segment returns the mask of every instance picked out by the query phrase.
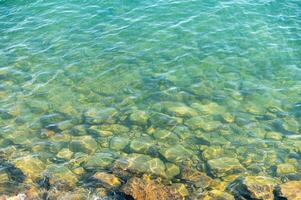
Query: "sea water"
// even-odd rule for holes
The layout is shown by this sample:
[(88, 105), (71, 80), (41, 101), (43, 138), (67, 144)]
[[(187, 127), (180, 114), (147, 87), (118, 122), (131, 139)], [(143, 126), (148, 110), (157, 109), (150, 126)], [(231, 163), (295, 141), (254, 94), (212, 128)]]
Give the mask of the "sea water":
[(165, 187), (180, 187), (182, 196), (189, 199), (202, 195), (222, 193), (231, 199), (230, 195), (242, 195), (228, 188), (238, 179), (262, 177), (274, 179), (278, 183), (301, 179), (301, 3), (297, 0), (139, 0), (60, 0), (15, 0), (0, 0), (0, 194), (11, 196), (20, 193), (41, 198), (41, 194), (51, 196), (85, 194), (96, 197), (118, 194), (124, 198), (135, 198), (132, 193), (126, 196), (127, 184), (132, 178), (158, 180)]

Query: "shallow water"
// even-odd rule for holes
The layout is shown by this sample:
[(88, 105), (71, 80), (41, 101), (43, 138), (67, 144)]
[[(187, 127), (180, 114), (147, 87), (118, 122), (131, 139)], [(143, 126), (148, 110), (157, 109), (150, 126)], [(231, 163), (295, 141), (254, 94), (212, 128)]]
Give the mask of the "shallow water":
[[(104, 188), (108, 191), (118, 191), (130, 177), (146, 174), (164, 179), (170, 183), (183, 183), (188, 191), (188, 198), (192, 198), (195, 193), (214, 189), (227, 190), (214, 185), (203, 187), (183, 175), (186, 169), (205, 173), (215, 181), (225, 185), (234, 180), (234, 176), (262, 175), (282, 181), (301, 179), (301, 3), (297, 0), (249, 0), (210, 0), (206, 1), (192, 0), (147, 0), (143, 1), (131, 0), (113, 1), (87, 0), (57, 1), (32, 0), (24, 1), (0, 0), (0, 194), (10, 195), (25, 191), (32, 187), (44, 190), (55, 188), (70, 191), (80, 188), (97, 193), (97, 188)], [(114, 187), (91, 181), (91, 174), (101, 171), (112, 173), (120, 179), (121, 185)], [(221, 162), (234, 162), (234, 169), (226, 170), (227, 166), (213, 166), (215, 161), (222, 158)], [(121, 169), (126, 175), (114, 172), (115, 167)]]

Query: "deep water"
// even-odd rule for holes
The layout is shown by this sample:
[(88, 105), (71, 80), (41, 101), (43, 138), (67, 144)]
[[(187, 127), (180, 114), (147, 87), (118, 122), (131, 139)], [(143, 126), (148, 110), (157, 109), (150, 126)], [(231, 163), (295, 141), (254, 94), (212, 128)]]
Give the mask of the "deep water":
[(159, 180), (166, 187), (182, 188), (180, 194), (189, 199), (222, 194), (231, 200), (233, 194), (237, 198), (244, 194), (231, 186), (239, 180), (261, 176), (278, 184), (294, 180), (301, 181), (301, 2), (297, 0), (123, 0), (47, 0), (0, 0), (0, 195), (12, 196), (21, 193), (33, 198), (50, 195), (54, 199), (61, 195), (90, 194), (90, 198), (117, 195), (127, 198), (136, 196), (127, 190), (127, 183), (134, 177)]

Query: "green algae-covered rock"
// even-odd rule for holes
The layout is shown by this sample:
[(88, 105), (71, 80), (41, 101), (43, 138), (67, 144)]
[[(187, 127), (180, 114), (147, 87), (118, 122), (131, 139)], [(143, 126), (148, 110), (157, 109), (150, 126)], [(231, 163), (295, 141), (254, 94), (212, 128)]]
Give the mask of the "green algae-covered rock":
[(88, 136), (76, 136), (78, 137), (73, 137), (71, 142), (70, 143), (70, 149), (74, 152), (78, 152), (91, 153), (96, 151), (98, 147), (98, 143), (92, 138), (94, 137)]
[(153, 126), (165, 128), (167, 126), (175, 126), (183, 123), (183, 119), (182, 118), (172, 117), (168, 115), (161, 113), (153, 112), (150, 117), (150, 121)]
[(293, 173), (297, 172), (296, 171), (296, 170), (295, 166), (289, 163), (285, 163), (277, 165), (277, 169), (276, 172), (278, 176), (285, 175)]
[(146, 171), (152, 174), (164, 177), (166, 176), (165, 168), (166, 169), (164, 162), (162, 161), (158, 158), (152, 158), (152, 159), (147, 162), (147, 163), (149, 167), (150, 168)]
[(206, 104), (194, 103), (190, 106), (195, 109), (200, 111), (202, 114), (209, 115), (220, 113), (222, 110), (223, 112), (223, 108), (216, 103), (215, 102), (211, 102)]
[(179, 167), (176, 165), (172, 163), (168, 163), (164, 164), (166, 165), (166, 177), (167, 179), (171, 179), (180, 174), (181, 171)]
[(39, 158), (34, 156), (29, 155), (27, 156), (21, 157), (17, 159), (14, 161), (14, 165), (22, 171), (26, 176), (28, 178), (35, 180), (42, 177), (42, 172), (43, 172), (46, 166)]
[(196, 198), (194, 199), (203, 200), (235, 200), (234, 196), (233, 196), (230, 194), (224, 191), (216, 190), (210, 190), (212, 191), (207, 191), (201, 194), (196, 195)]
[(116, 119), (115, 118), (118, 112), (115, 108), (103, 108), (95, 109), (97, 108), (93, 108), (88, 110), (84, 113), (84, 116), (86, 123), (91, 124), (96, 124), (111, 123), (111, 124), (115, 123)]
[(266, 139), (274, 140), (278, 141), (282, 140), (282, 135), (280, 133), (276, 132), (267, 132), (265, 136)]
[(279, 183), (277, 180), (269, 177), (261, 176), (247, 176), (243, 178), (239, 178), (229, 186), (231, 188), (229, 188), (235, 196), (239, 197), (243, 197), (248, 199), (269, 200), (273, 200), (274, 198), (274, 194), (273, 194), (275, 186)]
[(58, 152), (56, 156), (59, 158), (65, 159), (66, 160), (70, 160), (72, 158), (73, 154), (74, 153), (67, 148), (64, 148), (62, 149)]
[(101, 130), (105, 131), (109, 131), (115, 134), (120, 134), (127, 133), (129, 132), (129, 128), (123, 125), (119, 124), (106, 124), (101, 126)]
[(216, 177), (222, 177), (231, 174), (240, 173), (245, 171), (245, 169), (244, 168), (236, 158), (222, 157), (223, 158), (218, 158), (210, 160), (207, 163), (210, 171), (212, 175), (213, 175)]
[(156, 139), (160, 141), (160, 140), (165, 142), (169, 142), (176, 143), (179, 139), (179, 137), (177, 135), (170, 131), (166, 130), (158, 130), (154, 132), (153, 135), (155, 138)]
[(160, 159), (151, 157), (143, 154), (139, 154), (133, 153), (134, 154), (130, 154), (125, 157), (118, 159), (114, 164), (114, 168), (129, 171), (132, 173), (148, 173), (159, 176), (166, 177), (165, 170), (166, 168), (164, 163)]
[(67, 132), (70, 134), (76, 136), (82, 136), (87, 135), (87, 126), (83, 125), (77, 125), (73, 127)]
[(106, 152), (102, 152), (100, 153), (96, 153), (88, 158), (85, 164), (84, 163), (84, 167), (90, 169), (99, 169), (97, 168), (103, 169), (111, 165), (116, 159), (115, 155), (111, 154), (113, 153)]
[(112, 137), (110, 140), (110, 149), (116, 150), (118, 151), (122, 150), (129, 144), (130, 140), (128, 138), (124, 137)]
[(148, 120), (149, 118), (148, 114), (144, 111), (138, 110), (134, 110), (132, 114), (131, 114), (129, 118), (130, 120), (133, 124), (142, 125), (147, 125)]
[(78, 180), (77, 175), (76, 175), (67, 167), (63, 165), (54, 164), (49, 166), (48, 166), (44, 173), (48, 178), (49, 176), (49, 184), (59, 189), (69, 189), (74, 188)]
[(186, 148), (181, 145), (175, 145), (171, 147), (166, 149), (160, 150), (160, 152), (164, 157), (164, 158), (170, 162), (175, 163), (179, 163), (184, 161), (187, 160), (191, 159), (192, 154), (193, 156), (193, 151), (190, 150)]
[(203, 150), (202, 155), (203, 159), (205, 160), (209, 160), (221, 157), (223, 155), (224, 151), (222, 148), (223, 147), (217, 146), (208, 146), (210, 147), (205, 146), (207, 147)]
[(149, 137), (139, 137), (141, 138), (134, 139), (131, 141), (130, 146), (129, 145), (131, 151), (138, 153), (147, 153), (150, 149), (150, 148), (154, 146), (154, 140)]
[(201, 129), (207, 132), (210, 132), (215, 130), (222, 126), (222, 124), (218, 121), (212, 121), (206, 120), (202, 117), (196, 116), (198, 117), (194, 117), (186, 121), (185, 123), (189, 128), (193, 130), (200, 129)]
[(168, 114), (173, 115), (179, 117), (192, 117), (198, 115), (197, 111), (190, 107), (182, 103), (172, 102), (162, 102), (162, 111), (167, 113)]
[(68, 165), (70, 168), (71, 169), (79, 168), (80, 167), (88, 160), (89, 156), (88, 154), (82, 152), (78, 152), (73, 154), (73, 159), (69, 161)]
[(113, 134), (113, 132), (112, 131), (104, 130), (103, 131), (102, 126), (97, 125), (94, 125), (90, 126), (87, 130), (88, 133), (94, 135), (96, 135), (100, 137), (105, 137), (112, 136)]
[(57, 123), (61, 122), (65, 120), (65, 117), (61, 114), (57, 113), (53, 113), (51, 114), (45, 115), (40, 118), (40, 121), (44, 127), (47, 127)]

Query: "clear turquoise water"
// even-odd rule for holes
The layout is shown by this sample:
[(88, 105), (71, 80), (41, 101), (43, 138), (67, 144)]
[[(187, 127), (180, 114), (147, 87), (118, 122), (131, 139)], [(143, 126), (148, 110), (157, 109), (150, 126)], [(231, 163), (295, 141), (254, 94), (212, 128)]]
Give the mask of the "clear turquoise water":
[[(100, 170), (111, 172), (117, 161), (126, 160), (131, 157), (148, 155), (147, 159), (157, 158), (155, 166), (161, 166), (164, 172), (154, 172), (148, 167), (128, 170), (131, 176), (139, 176), (145, 173), (171, 180), (171, 183), (185, 183), (191, 197), (197, 187), (192, 187), (180, 174), (166, 178), (167, 164), (175, 164), (182, 172), (185, 167), (203, 172), (218, 182), (227, 182), (223, 175), (214, 173), (208, 163), (212, 159), (228, 157), (237, 159), (245, 171), (237, 174), (244, 175), (263, 175), (283, 180), (300, 180), (301, 171), (301, 3), (297, 0), (232, 0), (228, 1), (218, 0), (201, 1), (197, 0), (148, 0), (142, 1), (132, 0), (112, 1), (88, 0), (56, 1), (32, 0), (24, 1), (0, 0), (0, 147), (2, 163), (1, 173), (9, 175), (1, 186), (0, 193), (7, 194), (23, 191), (28, 185), (39, 188), (39, 180), (46, 176), (57, 176), (48, 167), (59, 166), (76, 179), (76, 185), (72, 184), (67, 190), (84, 187), (94, 191), (96, 186), (87, 186), (88, 175)], [(79, 152), (83, 152), (86, 159), (100, 152), (110, 152), (112, 163), (104, 166), (87, 166), (87, 160), (75, 167), (72, 163)], [(295, 169), (285, 175), (277, 171), (284, 162)], [(13, 176), (8, 167), (9, 163), (21, 171), (21, 180)], [(28, 170), (26, 164), (42, 166), (40, 170)], [(142, 148), (134, 148), (132, 143), (138, 139)], [(89, 141), (88, 147), (79, 143), (85, 139)], [(81, 173), (74, 173), (75, 168), (83, 169)], [(114, 140), (122, 141), (116, 146), (112, 145)], [(183, 147), (186, 151), (172, 152)], [(6, 188), (9, 183), (16, 187)], [(66, 158), (67, 150), (72, 156)], [(169, 149), (172, 156), (166, 154)], [(238, 173), (230, 172), (227, 176)], [(197, 125), (191, 125), (195, 120)]]

